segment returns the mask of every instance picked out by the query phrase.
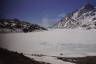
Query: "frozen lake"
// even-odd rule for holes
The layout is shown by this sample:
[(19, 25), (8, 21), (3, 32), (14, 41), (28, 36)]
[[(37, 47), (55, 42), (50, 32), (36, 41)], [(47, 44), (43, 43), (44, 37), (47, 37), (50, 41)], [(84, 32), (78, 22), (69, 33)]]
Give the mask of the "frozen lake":
[(60, 56), (61, 52), (63, 55), (61, 56), (68, 56), (66, 57), (71, 56), (71, 57), (74, 56), (81, 56), (96, 55), (96, 31), (94, 30), (81, 30), (75, 29), (71, 30), (71, 29), (68, 30), (64, 29), (66, 30), (62, 29), (56, 29), (52, 30), (39, 32), (25, 33), (14, 33), (0, 34), (0, 41), (1, 45), (0, 46), (14, 51), (22, 52), (26, 54), (42, 54), (54, 56), (57, 55), (55, 56)]

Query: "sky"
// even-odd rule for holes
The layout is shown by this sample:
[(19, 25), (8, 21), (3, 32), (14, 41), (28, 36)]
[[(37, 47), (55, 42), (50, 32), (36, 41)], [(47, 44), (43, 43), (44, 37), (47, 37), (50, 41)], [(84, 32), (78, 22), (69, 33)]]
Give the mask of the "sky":
[(57, 21), (63, 17), (68, 13), (80, 8), (85, 5), (85, 4), (90, 3), (96, 6), (96, 0), (0, 0), (0, 18), (13, 18), (11, 19), (15, 18), (26, 21), (36, 24), (43, 25), (41, 26), (46, 26), (46, 27), (56, 23)]

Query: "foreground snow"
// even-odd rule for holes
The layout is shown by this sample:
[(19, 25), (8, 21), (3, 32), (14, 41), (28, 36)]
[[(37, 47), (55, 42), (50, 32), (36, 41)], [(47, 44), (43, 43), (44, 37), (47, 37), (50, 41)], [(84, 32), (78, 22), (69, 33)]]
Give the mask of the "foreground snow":
[[(36, 54), (34, 53), (38, 54), (41, 54), (53, 56), (67, 56), (65, 57), (71, 56), (69, 57), (76, 56), (74, 57), (79, 56), (81, 56), (96, 55), (96, 31), (94, 30), (84, 30), (72, 29), (74, 30), (70, 29), (69, 30), (65, 29), (67, 30), (63, 29), (54, 29), (52, 30), (39, 32), (25, 33), (14, 33), (4, 34), (0, 34), (0, 38), (1, 36), (0, 41), (2, 42), (0, 42), (2, 47), (7, 48), (11, 50), (12, 50), (25, 53), (26, 54), (33, 54), (31, 53)], [(62, 54), (64, 55), (59, 55)]]
[(41, 61), (53, 64), (73, 64), (75, 63), (65, 62), (63, 61), (56, 58), (57, 57), (45, 56), (41, 57), (35, 56), (26, 55), (27, 57), (32, 58), (33, 58), (37, 61)]

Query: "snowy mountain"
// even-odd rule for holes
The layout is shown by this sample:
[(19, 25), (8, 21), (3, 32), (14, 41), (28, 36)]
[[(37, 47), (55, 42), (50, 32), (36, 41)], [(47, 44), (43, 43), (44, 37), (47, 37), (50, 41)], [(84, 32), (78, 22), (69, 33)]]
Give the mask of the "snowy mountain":
[(1, 33), (8, 32), (30, 32), (38, 30), (48, 30), (44, 28), (39, 26), (40, 25), (34, 24), (33, 24), (23, 21), (21, 21), (17, 19), (0, 19), (0, 31)]
[(93, 5), (89, 4), (84, 5), (86, 6), (81, 7), (81, 8), (74, 11), (68, 14), (54, 25), (51, 27), (56, 28), (78, 28), (76, 27), (81, 28), (92, 29), (96, 29), (96, 9)]

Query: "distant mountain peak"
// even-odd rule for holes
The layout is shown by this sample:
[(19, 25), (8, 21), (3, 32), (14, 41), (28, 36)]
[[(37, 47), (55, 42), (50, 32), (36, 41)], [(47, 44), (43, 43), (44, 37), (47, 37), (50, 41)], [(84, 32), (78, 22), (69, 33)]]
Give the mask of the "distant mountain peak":
[(53, 28), (73, 28), (71, 29), (79, 27), (78, 28), (92, 29), (90, 28), (92, 28), (96, 29), (96, 10), (95, 6), (92, 6), (94, 5), (87, 3), (89, 4), (87, 4), (84, 6), (77, 10), (76, 9), (74, 13), (74, 11), (66, 15), (65, 17), (58, 21), (59, 22), (54, 25), (53, 24)]
[(89, 3), (87, 4), (80, 9), (92, 10), (95, 8), (92, 4)]

